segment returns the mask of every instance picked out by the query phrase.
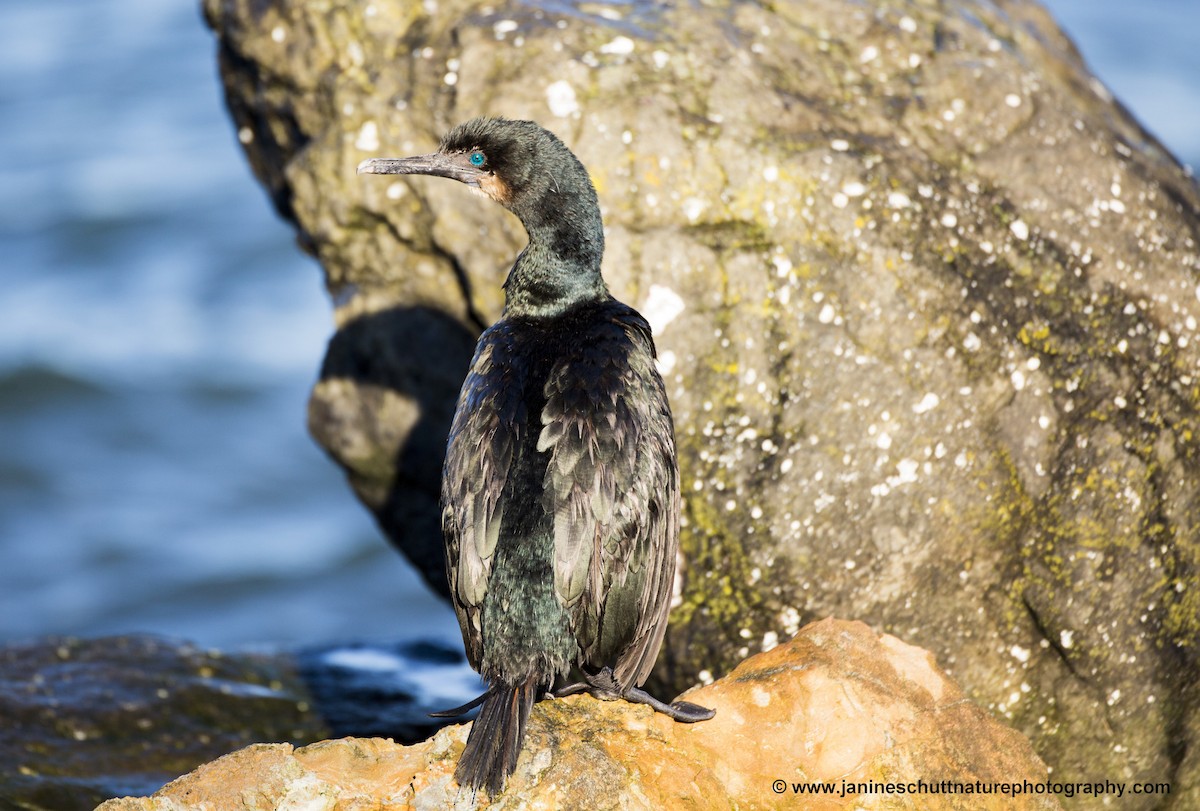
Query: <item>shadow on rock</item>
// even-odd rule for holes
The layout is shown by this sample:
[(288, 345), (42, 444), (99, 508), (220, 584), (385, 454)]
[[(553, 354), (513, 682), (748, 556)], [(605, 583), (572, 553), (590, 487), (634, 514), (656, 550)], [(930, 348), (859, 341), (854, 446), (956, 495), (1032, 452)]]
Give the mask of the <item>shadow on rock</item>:
[(329, 344), (319, 379), (309, 402), (309, 430), (320, 445), (343, 467), (356, 494), (372, 511), (384, 533), (406, 555), (436, 593), (447, 596), (440, 524), (439, 493), (440, 471), (456, 399), (478, 337), (447, 313), (424, 306), (391, 308), (357, 317), (338, 330)]

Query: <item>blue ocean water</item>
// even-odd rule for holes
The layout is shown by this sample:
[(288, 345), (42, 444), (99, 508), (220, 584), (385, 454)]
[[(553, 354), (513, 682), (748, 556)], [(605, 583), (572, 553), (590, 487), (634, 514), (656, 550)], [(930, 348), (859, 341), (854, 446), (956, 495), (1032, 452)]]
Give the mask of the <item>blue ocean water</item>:
[[(305, 402), (333, 325), (317, 267), (302, 256), (247, 170), (221, 102), (211, 37), (191, 0), (5, 0), (0, 15), (0, 643), (51, 633), (86, 635), (150, 630), (217, 646), (430, 637), (457, 640), (455, 620), (384, 541), (335, 468), (305, 434)], [(1049, 7), (1072, 33), (1096, 73), (1183, 161), (1200, 165), (1200, 6), (1195, 0), (1050, 0)]]
[(0, 642), (53, 633), (88, 635), (135, 631), (159, 632), (218, 646), (431, 636), (457, 641), (456, 621), (380, 535), (343, 480), (305, 432), (306, 399), (333, 327), (317, 265), (304, 258), (250, 175), (224, 109), (215, 69), (215, 45), (195, 3), (154, 0), (7, 0), (0, 8), (0, 387)]

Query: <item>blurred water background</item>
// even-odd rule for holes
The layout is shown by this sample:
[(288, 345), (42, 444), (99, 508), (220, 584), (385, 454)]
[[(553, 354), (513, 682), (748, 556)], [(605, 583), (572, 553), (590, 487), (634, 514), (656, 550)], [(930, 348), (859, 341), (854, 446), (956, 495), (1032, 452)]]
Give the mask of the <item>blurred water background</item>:
[[(430, 637), (459, 643), (453, 615), (386, 544), (335, 468), (305, 434), (305, 406), (333, 324), (317, 265), (302, 256), (246, 168), (221, 100), (211, 37), (191, 0), (4, 0), (0, 13), (0, 644), (47, 634), (89, 635), (150, 631), (222, 647)], [(1195, 0), (1050, 0), (1048, 6), (1075, 39), (1095, 72), (1183, 161), (1200, 166), (1200, 3)]]

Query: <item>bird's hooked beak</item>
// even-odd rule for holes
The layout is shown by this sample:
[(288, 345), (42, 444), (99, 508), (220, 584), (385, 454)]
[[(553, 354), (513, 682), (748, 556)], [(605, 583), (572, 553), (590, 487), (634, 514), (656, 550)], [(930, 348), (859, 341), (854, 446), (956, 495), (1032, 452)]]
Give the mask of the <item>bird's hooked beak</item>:
[(464, 154), (447, 154), (438, 152), (426, 155), (398, 159), (392, 158), (370, 158), (363, 161), (357, 167), (357, 174), (418, 174), (451, 178), (473, 187), (479, 188), (481, 179), (490, 173), (472, 165)]

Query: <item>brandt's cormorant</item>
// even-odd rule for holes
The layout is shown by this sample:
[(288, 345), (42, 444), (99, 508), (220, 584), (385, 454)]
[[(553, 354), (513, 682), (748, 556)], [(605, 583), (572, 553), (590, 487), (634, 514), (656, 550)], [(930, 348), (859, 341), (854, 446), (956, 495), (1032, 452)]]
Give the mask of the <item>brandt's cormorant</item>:
[[(684, 701), (667, 705), (639, 689), (651, 670), (664, 638), (676, 564), (680, 501), (672, 419), (648, 323), (637, 311), (611, 297), (600, 273), (604, 239), (597, 197), (585, 168), (556, 136), (528, 120), (474, 119), (450, 131), (434, 154), (404, 159), (368, 159), (359, 166), (359, 173), (434, 175), (458, 180), (505, 206), (521, 220), (530, 238), (505, 280), (506, 303), (502, 318), (482, 334), (458, 401), (442, 473), (443, 525), (449, 586), (471, 665), (486, 679), (488, 690), (472, 703), (442, 714), (451, 717), (482, 703), (455, 773), (461, 785), (498, 791), (515, 768), (531, 706), (549, 689), (555, 697), (581, 691), (643, 703), (686, 723), (708, 719), (714, 711)], [(584, 681), (562, 686), (569, 674), (580, 674)]]

